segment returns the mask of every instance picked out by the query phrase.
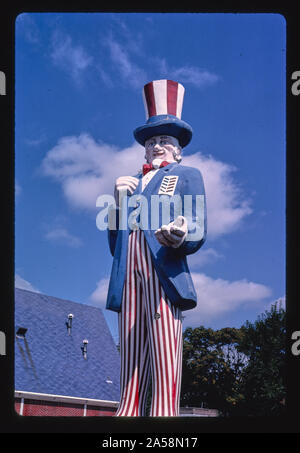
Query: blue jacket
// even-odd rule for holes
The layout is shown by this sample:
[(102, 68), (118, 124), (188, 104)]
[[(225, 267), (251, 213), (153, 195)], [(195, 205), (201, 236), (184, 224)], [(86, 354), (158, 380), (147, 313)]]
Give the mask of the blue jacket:
[[(148, 219), (148, 228), (142, 227), (148, 245), (151, 253), (152, 261), (162, 286), (170, 301), (182, 310), (193, 309), (197, 303), (197, 298), (185, 255), (194, 253), (202, 246), (206, 237), (206, 204), (203, 180), (199, 170), (176, 163), (172, 163), (159, 169), (142, 192), (142, 175), (135, 175), (141, 180), (132, 196), (136, 195), (137, 204), (128, 208), (128, 217), (139, 204), (140, 197), (147, 200), (149, 209), (144, 218)], [(173, 190), (174, 196), (179, 195), (184, 203), (184, 195), (189, 195), (191, 209), (187, 212), (191, 214), (186, 216), (183, 210), (181, 215), (185, 215), (188, 221), (188, 235), (182, 245), (177, 248), (161, 246), (154, 235), (154, 230), (163, 225), (161, 208), (159, 212), (159, 224), (155, 229), (151, 229), (151, 195), (158, 195), (163, 184), (166, 180), (165, 176), (172, 176), (172, 181), (176, 180), (175, 190)], [(112, 267), (107, 299), (106, 308), (117, 312), (121, 310), (122, 295), (126, 272), (126, 265), (128, 238), (132, 230), (128, 225), (126, 229), (108, 230), (108, 235), (110, 250), (114, 258)], [(170, 217), (170, 222), (174, 220), (174, 206), (171, 202)], [(169, 199), (169, 195), (159, 195), (159, 197), (165, 197)], [(141, 211), (137, 220), (142, 218)], [(175, 219), (179, 213), (175, 211)], [(196, 233), (195, 224), (197, 229)]]

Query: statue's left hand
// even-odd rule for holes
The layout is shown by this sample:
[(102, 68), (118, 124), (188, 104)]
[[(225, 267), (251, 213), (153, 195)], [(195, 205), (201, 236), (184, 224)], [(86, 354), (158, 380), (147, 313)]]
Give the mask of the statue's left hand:
[(178, 216), (175, 220), (167, 225), (163, 225), (162, 227), (155, 231), (155, 235), (158, 241), (161, 245), (169, 247), (178, 248), (183, 242), (187, 234), (187, 220), (182, 216)]

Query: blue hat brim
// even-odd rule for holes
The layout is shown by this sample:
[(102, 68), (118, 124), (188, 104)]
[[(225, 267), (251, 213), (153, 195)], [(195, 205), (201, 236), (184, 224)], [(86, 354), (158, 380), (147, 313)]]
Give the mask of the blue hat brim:
[(145, 141), (149, 139), (154, 136), (163, 135), (168, 135), (177, 138), (179, 143), (182, 148), (188, 145), (192, 137), (193, 131), (190, 125), (182, 120), (172, 115), (158, 115), (150, 118), (145, 125), (139, 127), (134, 130), (134, 136), (138, 143), (139, 143), (143, 146), (145, 145)]

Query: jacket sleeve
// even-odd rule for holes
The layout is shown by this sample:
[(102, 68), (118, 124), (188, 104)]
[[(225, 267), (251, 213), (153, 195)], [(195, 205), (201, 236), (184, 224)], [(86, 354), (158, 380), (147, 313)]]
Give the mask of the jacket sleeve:
[[(114, 256), (117, 239), (119, 231), (120, 209), (119, 206), (118, 208), (115, 204), (109, 208), (110, 210), (110, 214), (114, 220), (113, 225), (112, 227), (109, 226), (107, 230), (108, 234), (108, 239), (110, 251), (112, 255), (113, 256)], [(139, 173), (133, 176), (139, 178), (141, 177)], [(121, 221), (122, 223), (122, 218)]]
[[(183, 216), (187, 219), (188, 227), (188, 233), (182, 245), (175, 250), (182, 255), (186, 255), (194, 253), (203, 245), (206, 239), (207, 229), (207, 215), (205, 190), (203, 180), (201, 173), (197, 168), (187, 167), (183, 178), (182, 185), (180, 190), (182, 199), (186, 201), (183, 202)], [(189, 202), (183, 198), (185, 195), (189, 195)]]
[(119, 226), (119, 208), (115, 207), (111, 206), (113, 207), (110, 207), (110, 214), (115, 220), (114, 224), (113, 226), (109, 226), (107, 230), (108, 236), (108, 240), (110, 251), (112, 256), (114, 256), (114, 255), (119, 229), (118, 224)]

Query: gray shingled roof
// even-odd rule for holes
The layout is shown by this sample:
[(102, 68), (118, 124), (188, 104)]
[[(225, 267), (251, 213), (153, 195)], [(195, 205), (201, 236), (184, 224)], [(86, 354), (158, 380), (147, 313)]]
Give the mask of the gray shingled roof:
[[(51, 394), (115, 401), (119, 401), (119, 387), (120, 365), (119, 354), (101, 310), (95, 307), (16, 288), (15, 293), (15, 318), (16, 332), (20, 326), (28, 329), (24, 339), (16, 337), (15, 352), (15, 390)], [(71, 335), (68, 335), (66, 323), (71, 312), (74, 316), (72, 326)], [(88, 339), (87, 352), (87, 359), (84, 359), (81, 348), (83, 339)]]

